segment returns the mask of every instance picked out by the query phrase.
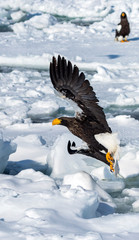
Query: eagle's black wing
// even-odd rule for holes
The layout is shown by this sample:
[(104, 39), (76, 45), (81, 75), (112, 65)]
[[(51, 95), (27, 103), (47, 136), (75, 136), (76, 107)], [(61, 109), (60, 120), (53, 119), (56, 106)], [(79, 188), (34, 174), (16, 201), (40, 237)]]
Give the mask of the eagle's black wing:
[(63, 57), (58, 56), (57, 62), (55, 57), (53, 57), (52, 62), (51, 64), (50, 62), (50, 75), (52, 83), (57, 91), (63, 94), (65, 97), (70, 99), (77, 103), (77, 104), (82, 110), (84, 115), (87, 116), (90, 121), (93, 121), (98, 123), (102, 125), (106, 131), (111, 132), (111, 130), (108, 125), (102, 108), (98, 105), (98, 100), (95, 93), (88, 80), (85, 80), (85, 76), (83, 72), (82, 71), (79, 75), (79, 70), (77, 66), (72, 67), (72, 65), (70, 61), (66, 62), (65, 58)]

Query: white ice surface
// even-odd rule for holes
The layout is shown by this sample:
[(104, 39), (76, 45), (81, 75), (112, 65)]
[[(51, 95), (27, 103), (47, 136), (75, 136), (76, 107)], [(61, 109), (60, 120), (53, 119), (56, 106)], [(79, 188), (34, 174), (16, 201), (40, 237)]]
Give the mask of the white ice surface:
[(2, 139), (0, 139), (0, 173), (3, 173), (7, 165), (7, 164), (10, 154), (14, 153), (16, 150), (16, 144), (15, 144), (10, 141), (6, 141)]

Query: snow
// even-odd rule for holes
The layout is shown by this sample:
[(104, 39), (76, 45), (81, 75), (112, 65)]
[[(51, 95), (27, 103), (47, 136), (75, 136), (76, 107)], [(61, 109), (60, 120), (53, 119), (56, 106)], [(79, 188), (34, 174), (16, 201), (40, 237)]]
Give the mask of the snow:
[[(110, 0), (75, 0), (66, 1), (60, 0), (27, 0), (0, 0), (0, 88), (0, 171), (1, 175), (0, 188), (0, 238), (4, 240), (8, 239), (15, 240), (43, 240), (48, 239), (83, 240), (114, 240), (123, 239), (130, 240), (139, 238), (139, 109), (139, 38), (138, 34), (139, 30), (139, 4), (137, 0), (118, 1)], [(80, 154), (71, 155), (67, 154), (67, 141), (74, 141), (79, 148), (83, 142), (69, 132), (67, 128), (60, 126), (52, 126), (52, 120), (62, 115), (73, 116), (74, 111), (70, 104), (57, 96), (50, 81), (49, 71), (49, 65), (53, 55), (57, 57), (58, 54), (65, 57), (85, 72), (86, 77), (90, 82), (106, 114), (108, 122), (114, 133), (117, 132), (120, 140), (120, 153), (119, 163), (120, 171), (117, 177), (109, 171), (109, 167), (97, 160)], [(122, 43), (114, 41), (116, 27), (120, 20), (120, 15), (125, 10), (132, 30), (128, 38), (130, 42)]]
[(10, 141), (3, 140), (1, 136), (0, 143), (0, 173), (4, 173), (3, 172), (5, 169), (7, 165), (8, 160), (10, 155), (16, 151), (16, 144), (15, 144)]

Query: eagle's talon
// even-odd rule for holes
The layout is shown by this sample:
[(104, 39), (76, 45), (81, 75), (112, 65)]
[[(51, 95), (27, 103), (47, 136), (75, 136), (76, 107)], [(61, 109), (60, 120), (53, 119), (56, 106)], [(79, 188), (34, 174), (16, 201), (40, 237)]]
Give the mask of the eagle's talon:
[(114, 172), (113, 164), (110, 164), (110, 171), (113, 172)]
[(106, 160), (109, 162), (110, 166), (110, 171), (113, 172), (114, 172), (114, 160), (110, 153), (108, 151), (106, 155)]
[(67, 149), (69, 154), (73, 154), (77, 153), (77, 150), (70, 149), (72, 148), (70, 147), (75, 147), (76, 145), (74, 141), (71, 145), (71, 143), (69, 139), (67, 146)]
[(76, 147), (76, 145), (74, 141), (72, 143), (72, 147)]

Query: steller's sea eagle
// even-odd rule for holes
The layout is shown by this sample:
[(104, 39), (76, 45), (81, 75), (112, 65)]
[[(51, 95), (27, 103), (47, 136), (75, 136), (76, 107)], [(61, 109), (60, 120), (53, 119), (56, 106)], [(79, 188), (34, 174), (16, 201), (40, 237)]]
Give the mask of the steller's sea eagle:
[(117, 26), (115, 34), (115, 40), (118, 41), (123, 42), (127, 42), (127, 38), (130, 32), (130, 28), (128, 20), (127, 21), (127, 16), (125, 12), (122, 12), (120, 17), (121, 19), (121, 21)]
[(55, 125), (59, 124), (65, 126), (69, 129), (71, 133), (75, 135), (81, 139), (87, 144), (87, 148), (73, 149), (75, 147), (75, 143), (68, 142), (67, 150), (71, 154), (77, 153), (86, 155), (97, 159), (109, 165), (111, 170), (114, 171), (115, 166), (115, 162), (117, 162), (119, 145), (119, 142), (117, 138), (117, 134), (112, 133), (112, 131), (108, 124), (104, 113), (102, 108), (98, 104), (98, 100), (94, 91), (88, 80), (86, 80), (83, 72), (79, 73), (79, 70), (77, 66), (73, 67), (70, 61), (67, 62), (64, 57), (58, 56), (57, 61), (54, 56), (50, 65), (50, 76), (52, 83), (54, 87), (60, 94), (69, 99), (73, 101), (78, 105), (78, 110), (81, 110), (76, 112), (75, 117), (63, 117), (57, 118), (53, 120), (52, 124)]

